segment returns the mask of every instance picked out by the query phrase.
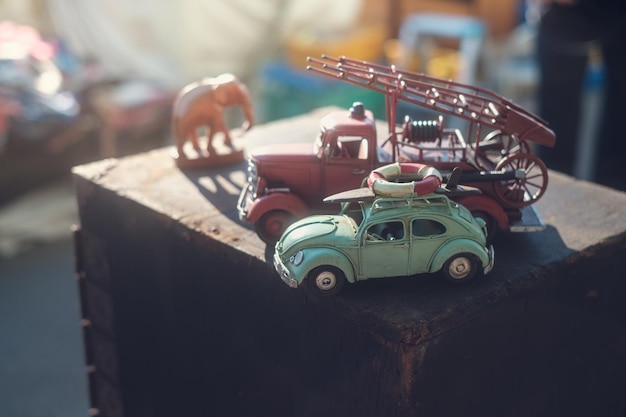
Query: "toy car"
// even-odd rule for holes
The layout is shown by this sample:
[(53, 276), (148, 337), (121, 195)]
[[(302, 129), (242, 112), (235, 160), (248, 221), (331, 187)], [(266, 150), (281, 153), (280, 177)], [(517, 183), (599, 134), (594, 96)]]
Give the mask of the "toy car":
[[(447, 280), (456, 283), (467, 282), (479, 274), (487, 274), (494, 266), (494, 252), (492, 246), (486, 247), (486, 226), (484, 221), (473, 217), (465, 207), (451, 200), (438, 190), (427, 189), (423, 195), (403, 183), (396, 184), (388, 181), (383, 188), (383, 195), (374, 193), (372, 186), (340, 193), (326, 198), (325, 201), (343, 204), (341, 211), (338, 215), (315, 215), (303, 218), (289, 226), (275, 245), (274, 266), (283, 281), (291, 287), (296, 288), (304, 282), (313, 292), (322, 295), (335, 295), (340, 292), (346, 281), (352, 283), (368, 279), (413, 275), (440, 271)], [(369, 178), (386, 181), (380, 173), (382, 168)]]

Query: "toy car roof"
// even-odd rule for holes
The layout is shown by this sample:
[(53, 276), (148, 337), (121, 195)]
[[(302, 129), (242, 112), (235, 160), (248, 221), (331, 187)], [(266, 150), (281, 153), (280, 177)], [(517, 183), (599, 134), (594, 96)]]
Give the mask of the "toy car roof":
[[(342, 192), (327, 197), (322, 200), (326, 203), (339, 203), (365, 201), (372, 201), (379, 197), (368, 187), (363, 187)], [(434, 194), (444, 195), (450, 198), (453, 198), (462, 195), (475, 194), (479, 194), (481, 193), (479, 189), (473, 187), (463, 186), (456, 186), (451, 188), (445, 187), (441, 187), (434, 192)], [(394, 197), (397, 199), (418, 198), (418, 196), (408, 197)]]
[(369, 206), (372, 212), (407, 207), (417, 208), (420, 207), (446, 207), (446, 211), (450, 209), (450, 200), (445, 194), (439, 193), (432, 193), (420, 196), (418, 195), (409, 195), (401, 197), (389, 197), (379, 196), (374, 193), (367, 187), (355, 189), (339, 193), (328, 197), (324, 200), (325, 202), (340, 203), (364, 202), (371, 203)]

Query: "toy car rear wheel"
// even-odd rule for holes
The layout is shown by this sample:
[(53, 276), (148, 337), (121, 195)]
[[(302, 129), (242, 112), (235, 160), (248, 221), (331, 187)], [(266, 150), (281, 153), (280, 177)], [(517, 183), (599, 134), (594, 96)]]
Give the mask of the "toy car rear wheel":
[(478, 260), (476, 256), (470, 253), (461, 253), (453, 256), (446, 261), (442, 269), (442, 274), (447, 281), (454, 283), (463, 283), (469, 281), (475, 277), (478, 271)]
[(275, 244), (280, 238), (282, 234), (290, 224), (294, 221), (295, 217), (290, 213), (284, 210), (273, 210), (264, 214), (255, 224), (255, 231), (262, 241), (269, 245)]
[(346, 281), (345, 274), (338, 268), (331, 266), (321, 266), (312, 270), (307, 276), (306, 281), (308, 289), (317, 295), (324, 296), (333, 296), (340, 293)]

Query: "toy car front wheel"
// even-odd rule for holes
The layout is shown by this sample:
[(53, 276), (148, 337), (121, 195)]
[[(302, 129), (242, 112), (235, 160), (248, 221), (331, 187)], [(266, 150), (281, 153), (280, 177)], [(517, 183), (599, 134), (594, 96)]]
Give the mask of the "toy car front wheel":
[(442, 269), (442, 272), (445, 279), (453, 283), (460, 283), (469, 281), (477, 274), (478, 268), (478, 261), (475, 255), (468, 253), (462, 253), (455, 255), (446, 261)]
[(342, 289), (346, 280), (344, 273), (338, 268), (331, 266), (321, 266), (312, 270), (306, 279), (308, 288), (317, 295), (326, 296), (333, 296), (338, 294)]

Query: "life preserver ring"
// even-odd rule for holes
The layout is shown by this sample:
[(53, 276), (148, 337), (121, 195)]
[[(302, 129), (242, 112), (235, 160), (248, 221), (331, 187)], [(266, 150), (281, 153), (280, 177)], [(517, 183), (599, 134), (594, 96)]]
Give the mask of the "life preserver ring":
[[(415, 163), (394, 163), (377, 168), (368, 175), (367, 183), (371, 190), (377, 195), (389, 197), (403, 197), (410, 196), (414, 194), (423, 195), (431, 193), (438, 189), (442, 183), (442, 177), (439, 171), (431, 166)], [(400, 183), (388, 181), (402, 177), (413, 180), (414, 181)]]

